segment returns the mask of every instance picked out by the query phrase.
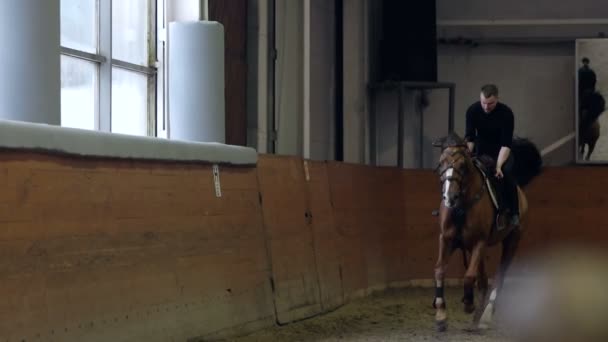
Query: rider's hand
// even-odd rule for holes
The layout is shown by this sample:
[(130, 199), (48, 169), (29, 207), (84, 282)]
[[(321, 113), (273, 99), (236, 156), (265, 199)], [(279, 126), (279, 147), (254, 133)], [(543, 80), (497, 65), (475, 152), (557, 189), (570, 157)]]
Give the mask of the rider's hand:
[(503, 177), (504, 176), (502, 171), (500, 167), (497, 167), (496, 170), (495, 177), (499, 179), (502, 179)]

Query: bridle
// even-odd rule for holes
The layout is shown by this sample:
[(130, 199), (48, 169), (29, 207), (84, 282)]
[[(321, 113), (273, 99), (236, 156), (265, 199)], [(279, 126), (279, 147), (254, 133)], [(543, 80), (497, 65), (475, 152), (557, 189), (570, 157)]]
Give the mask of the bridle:
[[(457, 196), (463, 200), (466, 198), (464, 197), (468, 190), (469, 183), (466, 179), (468, 168), (456, 168), (456, 163), (462, 159), (467, 160), (466, 150), (461, 149), (457, 149), (450, 154), (451, 160), (446, 161), (445, 159), (436, 166), (435, 171), (439, 176), (441, 191), (440, 191), (443, 195), (444, 189), (447, 185), (446, 182), (453, 182), (457, 185), (459, 190)], [(473, 197), (472, 201), (469, 203), (464, 205), (461, 209), (466, 209), (471, 207), (480, 200), (486, 188), (485, 182), (482, 180), (480, 189)], [(449, 146), (452, 147), (462, 147), (467, 148), (466, 145), (459, 145), (455, 146)], [(446, 207), (450, 207), (447, 204), (447, 197), (446, 200)], [(441, 153), (446, 153), (445, 150)]]
[[(466, 169), (456, 168), (456, 163), (462, 159), (466, 159), (465, 152), (459, 149), (450, 154), (450, 160), (445, 159), (436, 166), (435, 171), (439, 176), (441, 194), (445, 191), (448, 184), (447, 182), (452, 182), (458, 185), (459, 192), (458, 190), (457, 196), (462, 198), (466, 192), (465, 183)], [(446, 202), (446, 207), (448, 206)]]

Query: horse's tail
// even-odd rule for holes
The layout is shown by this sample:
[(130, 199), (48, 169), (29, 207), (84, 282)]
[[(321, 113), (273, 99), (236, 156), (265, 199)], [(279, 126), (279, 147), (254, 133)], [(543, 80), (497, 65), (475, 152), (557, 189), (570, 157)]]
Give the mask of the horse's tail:
[(528, 139), (516, 137), (513, 140), (511, 151), (514, 156), (513, 174), (519, 186), (523, 187), (542, 172), (542, 157), (536, 145)]

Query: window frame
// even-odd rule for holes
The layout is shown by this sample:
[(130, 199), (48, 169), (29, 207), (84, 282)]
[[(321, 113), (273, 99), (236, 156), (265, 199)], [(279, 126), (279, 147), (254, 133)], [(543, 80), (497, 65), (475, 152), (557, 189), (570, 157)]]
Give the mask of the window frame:
[(159, 27), (164, 31), (164, 0), (148, 0), (148, 11), (147, 15), (148, 35), (147, 39), (148, 57), (147, 66), (112, 58), (112, 0), (96, 0), (97, 41), (96, 54), (62, 46), (60, 48), (61, 55), (72, 57), (95, 63), (97, 74), (97, 82), (95, 92), (95, 130), (111, 132), (112, 111), (112, 71), (113, 67), (144, 75), (147, 80), (147, 119), (146, 136), (157, 136), (156, 123), (160, 112), (164, 119), (164, 91), (158, 96), (157, 88), (164, 82), (163, 71), (163, 57), (157, 47), (162, 41), (158, 38), (163, 35), (159, 33)]

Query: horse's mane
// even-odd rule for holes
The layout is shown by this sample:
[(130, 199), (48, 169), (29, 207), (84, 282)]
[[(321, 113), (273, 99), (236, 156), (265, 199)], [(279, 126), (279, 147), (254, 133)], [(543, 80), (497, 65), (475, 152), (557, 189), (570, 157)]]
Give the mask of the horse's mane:
[(452, 132), (448, 134), (448, 135), (433, 142), (433, 146), (439, 147), (443, 150), (449, 147), (466, 147), (466, 141), (457, 134), (453, 132)]

